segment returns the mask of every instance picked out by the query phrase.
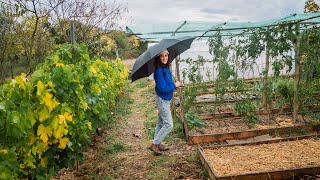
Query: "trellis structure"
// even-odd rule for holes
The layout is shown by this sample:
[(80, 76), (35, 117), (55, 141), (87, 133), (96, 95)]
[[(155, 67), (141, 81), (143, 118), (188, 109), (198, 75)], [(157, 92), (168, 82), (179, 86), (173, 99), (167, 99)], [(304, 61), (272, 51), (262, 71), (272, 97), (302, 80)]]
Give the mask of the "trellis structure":
[(169, 23), (145, 24), (142, 24), (134, 26), (126, 26), (126, 33), (134, 35), (143, 40), (152, 42), (171, 37), (172, 36), (178, 37), (189, 36), (200, 37), (197, 39), (205, 39), (214, 35), (216, 31), (223, 31), (225, 35), (236, 35), (248, 29), (265, 27), (266, 28), (280, 25), (281, 24), (286, 24), (291, 23), (295, 24), (297, 23), (310, 25), (319, 24), (320, 22), (320, 13), (309, 13), (305, 14), (294, 14), (281, 18), (258, 22), (200, 22), (185, 21), (181, 22)]
[[(290, 57), (291, 63), (294, 62), (294, 75), (293, 112), (294, 120), (296, 120), (299, 113), (298, 98), (298, 87), (301, 74), (301, 67), (304, 61), (310, 61), (310, 58), (319, 58), (320, 52), (316, 50), (310, 54), (302, 54), (306, 51), (303, 46), (308, 45), (310, 39), (308, 30), (311, 34), (315, 31), (319, 36), (320, 13), (311, 13), (307, 14), (294, 14), (282, 18), (259, 22), (250, 23), (208, 22), (190, 22), (186, 21), (174, 23), (160, 24), (151, 24), (136, 26), (131, 26), (126, 28), (127, 33), (134, 35), (143, 40), (151, 42), (156, 42), (162, 39), (174, 36), (176, 37), (189, 36), (198, 37), (197, 40), (208, 40), (209, 50), (213, 57), (213, 63), (218, 63), (219, 71), (225, 61), (228, 65), (230, 58), (228, 54), (231, 51), (222, 48), (229, 48), (229, 44), (236, 41), (230, 41), (234, 37), (238, 38), (235, 46), (245, 51), (242, 55), (237, 54), (236, 58), (253, 59), (259, 55), (262, 51), (266, 51), (265, 62), (265, 67), (263, 75), (263, 93), (262, 102), (264, 109), (247, 113), (247, 115), (256, 114), (267, 114), (278, 113), (284, 111), (291, 113), (288, 108), (278, 109), (267, 109), (266, 106), (271, 107), (271, 100), (268, 100), (266, 93), (268, 85), (269, 65), (271, 62), (271, 58), (280, 55), (289, 50), (293, 50), (293, 57)], [(192, 144), (218, 142), (233, 139), (245, 139), (265, 134), (275, 134), (282, 135), (291, 132), (296, 132), (301, 131), (311, 133), (318, 133), (320, 124), (309, 124), (287, 127), (240, 131), (235, 132), (195, 135), (190, 134), (188, 126), (186, 121), (185, 106), (181, 89), (179, 89), (179, 97), (181, 101), (180, 112), (180, 117), (183, 121), (184, 131), (187, 137), (188, 143)], [(202, 119), (222, 118), (227, 117), (238, 118), (235, 112), (226, 112), (222, 113), (214, 113), (202, 115)], [(271, 46), (282, 38), (278, 36), (290, 39), (290, 43), (286, 42), (279, 45), (289, 46), (279, 50)], [(177, 81), (181, 79), (179, 65), (179, 59), (176, 59), (175, 64)], [(210, 82), (218, 86), (221, 82), (230, 80), (230, 75), (223, 79), (217, 78), (215, 82)], [(313, 110), (318, 110), (319, 106), (307, 106)], [(228, 45), (222, 42), (226, 39), (230, 40)], [(252, 48), (243, 46), (254, 44)], [(232, 79), (238, 83), (237, 79), (237, 75)], [(227, 52), (226, 54), (219, 52), (224, 50)], [(258, 47), (259, 50), (251, 50)], [(251, 82), (257, 82), (253, 78)], [(305, 45), (306, 38), (308, 42)], [(246, 38), (251, 40), (245, 41)], [(291, 171), (296, 172), (296, 170)]]
[[(197, 39), (208, 39), (209, 37), (213, 37), (219, 32), (223, 36), (227, 36), (234, 37), (238, 35), (243, 35), (253, 29), (263, 28), (267, 29), (273, 27), (298, 24), (295, 29), (297, 35), (299, 31), (314, 27), (318, 27), (320, 20), (320, 13), (309, 13), (307, 14), (294, 14), (284, 17), (261, 22), (243, 23), (226, 22), (222, 23), (216, 22), (190, 22), (186, 21), (174, 23), (152, 24), (143, 25), (126, 27), (127, 34), (132, 34), (144, 40), (152, 42), (158, 41), (162, 39), (174, 36), (176, 37), (187, 36), (194, 36), (199, 38)], [(300, 56), (299, 49), (300, 44), (298, 36), (297, 39), (298, 39), (294, 45), (295, 57), (295, 72), (297, 79), (299, 76), (299, 60)], [(294, 109), (295, 120), (298, 112), (297, 105), (297, 94), (298, 78), (295, 82), (294, 102), (295, 104)], [(266, 67), (268, 72), (269, 58), (270, 55), (267, 52), (266, 59)], [(177, 66), (175, 71), (179, 72), (179, 66)], [(267, 79), (268, 74), (265, 74), (265, 79)], [(176, 76), (179, 78), (180, 75)], [(176, 63), (177, 65), (180, 63)]]

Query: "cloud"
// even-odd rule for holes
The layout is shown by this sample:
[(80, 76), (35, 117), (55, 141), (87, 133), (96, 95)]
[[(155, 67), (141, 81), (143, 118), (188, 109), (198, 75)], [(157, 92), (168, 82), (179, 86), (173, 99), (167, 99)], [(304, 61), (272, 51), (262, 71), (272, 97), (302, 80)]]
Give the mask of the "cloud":
[(226, 16), (228, 20), (245, 21), (243, 22), (252, 21), (261, 21), (275, 18), (279, 18), (293, 13), (303, 13), (304, 1), (302, 0), (293, 0), (287, 1), (283, 0), (271, 1), (242, 0), (233, 1), (227, 0), (216, 2), (214, 6), (207, 6), (201, 9), (201, 13), (206, 13), (209, 17), (215, 14), (218, 14)]
[(280, 18), (295, 13), (303, 13), (303, 11), (305, 0), (271, 0), (267, 1), (255, 0), (174, 0), (176, 1), (168, 0), (151, 0), (147, 1), (143, 0), (128, 0), (128, 7), (129, 13), (124, 19), (129, 25), (133, 24), (163, 22), (175, 22), (187, 20), (188, 21), (213, 21), (219, 22), (223, 21), (232, 22), (251, 22), (268, 20), (275, 18)]

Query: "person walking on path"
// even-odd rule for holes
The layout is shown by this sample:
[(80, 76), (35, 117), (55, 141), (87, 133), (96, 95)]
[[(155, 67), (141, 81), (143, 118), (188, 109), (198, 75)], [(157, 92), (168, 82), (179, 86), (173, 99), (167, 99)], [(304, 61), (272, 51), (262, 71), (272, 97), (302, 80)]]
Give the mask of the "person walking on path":
[(168, 50), (165, 50), (156, 57), (155, 62), (154, 81), (155, 79), (156, 102), (159, 114), (158, 115), (158, 119), (157, 124), (155, 129), (155, 133), (153, 142), (149, 148), (156, 155), (161, 155), (163, 151), (170, 150), (161, 143), (163, 140), (173, 128), (173, 122), (171, 113), (170, 108), (170, 103), (173, 96), (173, 93), (176, 88), (182, 88), (184, 83), (177, 81), (173, 84), (172, 75), (169, 69), (169, 64), (168, 62), (169, 58), (169, 54)]

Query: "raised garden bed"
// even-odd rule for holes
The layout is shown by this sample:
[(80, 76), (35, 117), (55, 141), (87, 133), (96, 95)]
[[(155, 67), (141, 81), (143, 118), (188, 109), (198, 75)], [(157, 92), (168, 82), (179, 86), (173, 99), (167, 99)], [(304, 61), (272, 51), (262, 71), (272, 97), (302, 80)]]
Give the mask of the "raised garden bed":
[(215, 179), (219, 180), (226, 179), (283, 179), (290, 178), (306, 174), (310, 174), (312, 175), (320, 173), (320, 141), (317, 136), (299, 136), (301, 137), (289, 138), (284, 138), (280, 139), (247, 143), (232, 145), (210, 146), (199, 146), (198, 153), (203, 164), (207, 170), (211, 179)]
[(293, 121), (291, 115), (274, 115), (272, 119), (270, 119), (269, 115), (257, 115), (258, 120), (256, 124), (252, 126), (246, 121), (244, 117), (238, 117), (215, 119), (209, 120), (205, 120), (206, 126), (201, 128), (197, 128), (192, 130), (187, 130), (187, 138), (189, 144), (195, 144), (213, 142), (221, 142), (226, 140), (239, 139), (244, 139), (262, 135), (267, 134), (273, 136), (278, 135), (284, 137), (295, 135), (304, 135), (308, 134), (317, 133), (320, 129), (320, 121), (310, 117), (302, 119), (299, 115), (299, 121)]

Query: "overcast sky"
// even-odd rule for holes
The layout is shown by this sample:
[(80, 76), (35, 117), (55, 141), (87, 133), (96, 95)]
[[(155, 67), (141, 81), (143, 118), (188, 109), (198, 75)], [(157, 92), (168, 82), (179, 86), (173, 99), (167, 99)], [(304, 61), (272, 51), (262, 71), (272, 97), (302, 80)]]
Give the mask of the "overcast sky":
[(126, 0), (128, 9), (128, 13), (125, 16), (122, 23), (126, 25), (135, 25), (148, 23), (165, 22), (177, 22), (186, 20), (189, 21), (201, 21), (224, 22), (251, 22), (260, 21), (283, 17), (295, 13), (303, 13), (304, 4), (306, 0), (264, 0), (266, 1), (258, 0)]

